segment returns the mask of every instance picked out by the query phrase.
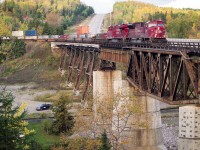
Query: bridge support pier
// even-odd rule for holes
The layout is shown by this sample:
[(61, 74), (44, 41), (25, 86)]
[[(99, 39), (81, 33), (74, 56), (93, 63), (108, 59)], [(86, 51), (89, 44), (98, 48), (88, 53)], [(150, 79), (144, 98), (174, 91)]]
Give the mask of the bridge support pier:
[[(112, 125), (112, 129), (117, 131), (116, 133), (114, 130), (115, 136), (120, 133), (120, 137), (119, 141), (122, 143), (128, 143), (123, 146), (124, 147), (125, 145), (125, 149), (146, 150), (167, 150), (163, 143), (162, 127), (159, 101), (156, 100), (150, 97), (145, 96), (141, 95), (138, 95), (134, 98), (126, 99), (129, 95), (128, 91), (131, 90), (127, 81), (121, 81), (115, 81), (114, 88), (116, 94), (121, 88), (122, 90), (122, 98), (118, 105), (115, 105), (114, 106), (113, 116), (115, 116), (116, 112), (115, 110), (125, 109), (123, 107), (123, 103), (128, 103), (127, 110), (130, 106), (132, 110), (131, 116), (128, 114), (125, 115), (123, 119), (116, 119), (117, 122), (118, 120), (121, 126), (122, 124), (121, 128), (118, 127), (118, 129)], [(115, 106), (119, 107), (115, 109)], [(119, 129), (120, 129), (124, 129), (120, 131)], [(126, 117), (128, 120), (127, 120), (125, 119)]]
[(107, 131), (111, 129), (112, 111), (112, 106), (114, 94), (114, 89), (113, 84), (114, 86), (114, 81), (118, 80), (122, 80), (122, 75), (121, 71), (114, 71), (109, 70), (105, 71), (93, 71), (93, 101), (94, 99), (93, 106), (95, 122), (98, 127), (98, 129), (100, 131), (96, 131), (100, 134), (106, 129)]
[(184, 106), (179, 108), (179, 138), (178, 149), (181, 150), (198, 150), (200, 147), (200, 106), (195, 105), (192, 105), (188, 106)]
[[(122, 76), (121, 71), (93, 71), (93, 96), (94, 102), (93, 106), (96, 124), (98, 127), (97, 135), (101, 133), (106, 129), (110, 138), (112, 139), (114, 145), (116, 146), (116, 142), (118, 142), (118, 146), (122, 143), (127, 143), (122, 145), (128, 149), (147, 150), (166, 150), (165, 146), (163, 145), (162, 128), (160, 109), (159, 102), (152, 98), (138, 95), (133, 101), (135, 106), (141, 106), (139, 109), (139, 113), (137, 110), (133, 110), (134, 114), (127, 118), (128, 115), (126, 111), (130, 105), (125, 105), (130, 103), (129, 94), (129, 90), (131, 90), (127, 81), (122, 81)], [(117, 100), (117, 96), (119, 89), (122, 89), (122, 99)], [(116, 99), (118, 104), (115, 103)], [(124, 109), (124, 106), (128, 107)], [(120, 111), (121, 115), (118, 114)], [(129, 119), (127, 120), (123, 118)], [(115, 125), (118, 124), (118, 126)], [(115, 137), (115, 139), (112, 138)]]

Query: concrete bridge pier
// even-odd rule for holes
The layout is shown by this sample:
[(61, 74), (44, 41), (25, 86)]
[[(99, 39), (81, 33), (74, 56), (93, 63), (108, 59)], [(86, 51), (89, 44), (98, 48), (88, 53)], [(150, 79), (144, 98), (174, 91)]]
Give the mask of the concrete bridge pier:
[[(128, 150), (132, 149), (133, 150), (167, 150), (163, 143), (162, 127), (159, 101), (147, 96), (139, 95), (134, 96), (133, 98), (128, 98), (130, 95), (129, 91), (134, 92), (130, 90), (129, 82), (120, 80), (122, 81), (115, 81), (114, 86), (115, 91), (114, 93), (122, 96), (116, 106), (114, 101), (113, 119), (112, 126), (114, 137), (120, 136), (117, 142), (118, 142), (117, 146)], [(120, 97), (115, 95), (115, 96), (115, 102)], [(118, 115), (120, 111), (121, 115)], [(118, 92), (121, 91), (121, 94)]]
[(200, 148), (200, 106), (198, 105), (191, 105), (189, 106), (184, 106), (179, 108), (179, 137), (178, 150), (199, 150)]
[[(129, 91), (130, 89), (128, 81), (122, 81), (122, 76), (121, 71), (93, 71), (93, 96), (94, 102), (93, 106), (95, 118), (95, 122), (98, 127), (96, 128), (98, 129), (97, 134), (101, 134), (106, 128), (107, 133), (108, 131), (109, 136), (112, 140), (114, 146), (122, 146), (127, 150), (131, 149), (140, 150), (166, 150), (165, 146), (163, 145), (162, 128), (160, 109), (159, 102), (152, 98), (141, 95), (141, 96), (137, 95), (132, 102), (129, 98)], [(128, 111), (131, 107), (133, 109), (130, 117)], [(119, 94), (119, 90), (121, 90), (121, 94)], [(117, 99), (121, 96), (121, 99)]]
[(121, 71), (115, 71), (107, 70), (105, 71), (93, 71), (93, 106), (95, 123), (97, 127), (99, 135), (106, 129), (106, 131), (111, 130), (112, 111), (113, 100), (114, 94), (114, 89), (113, 84), (114, 86), (114, 81), (118, 80), (122, 80), (122, 75)]

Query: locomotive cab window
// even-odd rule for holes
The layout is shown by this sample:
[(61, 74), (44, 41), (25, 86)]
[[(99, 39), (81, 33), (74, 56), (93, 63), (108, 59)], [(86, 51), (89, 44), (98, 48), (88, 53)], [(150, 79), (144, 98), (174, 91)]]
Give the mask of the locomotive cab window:
[(164, 24), (160, 23), (158, 23), (159, 28), (160, 27), (164, 27)]
[(148, 24), (148, 27), (156, 27), (158, 25), (155, 23), (152, 23)]
[(135, 24), (128, 24), (128, 28), (131, 29), (135, 29)]

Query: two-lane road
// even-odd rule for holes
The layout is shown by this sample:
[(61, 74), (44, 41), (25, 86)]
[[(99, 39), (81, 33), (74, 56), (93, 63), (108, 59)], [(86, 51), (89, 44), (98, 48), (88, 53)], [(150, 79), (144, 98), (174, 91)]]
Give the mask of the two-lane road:
[(98, 33), (101, 33), (101, 30), (104, 18), (104, 14), (96, 14), (92, 19), (89, 24), (89, 31), (91, 35), (94, 35)]

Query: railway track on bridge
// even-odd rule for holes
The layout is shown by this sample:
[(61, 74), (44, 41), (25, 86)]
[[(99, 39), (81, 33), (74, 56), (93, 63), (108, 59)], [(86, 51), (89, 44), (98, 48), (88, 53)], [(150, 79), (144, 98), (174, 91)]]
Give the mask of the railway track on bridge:
[[(96, 44), (100, 46), (100, 48), (107, 48), (122, 49), (122, 50), (127, 47), (133, 47), (148, 48), (164, 50), (171, 50), (184, 51), (196, 53), (200, 53), (200, 40), (193, 41), (187, 40), (189, 41), (183, 40), (184, 41), (178, 40), (170, 40), (165, 43), (157, 43), (159, 44), (153, 43), (154, 44), (149, 43), (145, 43), (127, 42), (115, 42), (104, 40), (85, 39), (81, 39), (77, 40), (77, 39), (72, 40), (62, 39), (23, 39), (24, 41), (41, 42), (56, 42), (75, 43), (92, 44)], [(5, 39), (8, 40), (13, 40), (11, 39)]]

